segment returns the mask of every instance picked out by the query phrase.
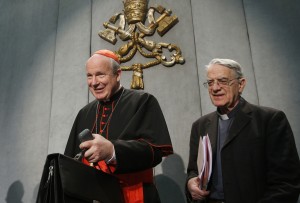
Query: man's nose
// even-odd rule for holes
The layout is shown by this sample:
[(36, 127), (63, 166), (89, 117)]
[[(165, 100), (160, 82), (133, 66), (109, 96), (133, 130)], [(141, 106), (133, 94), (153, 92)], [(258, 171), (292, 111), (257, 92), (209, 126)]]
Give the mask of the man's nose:
[(93, 76), (92, 81), (92, 85), (94, 86), (99, 84), (99, 82), (96, 77), (97, 76)]
[(211, 87), (214, 91), (219, 90), (220, 89), (220, 85), (219, 85), (218, 81), (214, 81)]

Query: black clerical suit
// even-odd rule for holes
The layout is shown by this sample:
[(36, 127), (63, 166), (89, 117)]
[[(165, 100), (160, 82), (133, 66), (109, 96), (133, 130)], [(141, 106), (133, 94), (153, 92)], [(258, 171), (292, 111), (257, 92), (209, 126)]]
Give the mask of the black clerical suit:
[[(101, 134), (113, 143), (115, 151), (117, 165), (114, 174), (127, 174), (132, 177), (134, 177), (135, 172), (150, 170), (161, 162), (163, 156), (166, 156), (172, 153), (172, 145), (166, 123), (160, 107), (156, 99), (153, 95), (141, 91), (133, 90), (129, 90), (122, 87), (109, 101), (104, 102), (100, 102), (96, 100), (90, 103), (80, 110), (73, 125), (65, 151), (65, 155), (73, 157), (80, 151), (79, 146), (78, 134), (85, 129), (89, 129), (94, 133)], [(153, 182), (143, 183), (144, 198), (145, 203), (159, 202), (158, 194)]]
[[(236, 113), (228, 135), (221, 150), (221, 166), (223, 181), (223, 190), (226, 203), (296, 203), (299, 195), (300, 187), (300, 165), (292, 130), (284, 113), (275, 109), (253, 105), (242, 99), (239, 109)], [(198, 176), (197, 162), (197, 156), (199, 137), (208, 134), (211, 141), (213, 156), (213, 164), (215, 163), (218, 131), (218, 120), (219, 116), (217, 112), (213, 112), (200, 118), (193, 123), (191, 132), (190, 143), (190, 154), (188, 168), (188, 179)], [(191, 197), (187, 189), (187, 196), (190, 201)]]

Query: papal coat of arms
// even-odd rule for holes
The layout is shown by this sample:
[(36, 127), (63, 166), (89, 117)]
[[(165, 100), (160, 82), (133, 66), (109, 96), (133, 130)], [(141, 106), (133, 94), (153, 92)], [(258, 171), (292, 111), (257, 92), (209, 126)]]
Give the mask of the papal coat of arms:
[[(160, 5), (152, 6), (148, 8), (148, 4), (147, 0), (123, 0), (124, 8), (124, 12), (113, 15), (109, 20), (110, 21), (103, 24), (106, 29), (98, 33), (101, 38), (113, 44), (117, 43), (117, 35), (122, 41), (126, 42), (115, 52), (118, 56), (121, 63), (124, 63), (131, 60), (138, 51), (141, 55), (152, 60), (143, 64), (144, 63), (135, 63), (130, 66), (121, 66), (121, 69), (126, 71), (133, 70), (133, 76), (131, 84), (131, 89), (144, 89), (143, 76), (143, 69), (145, 69), (156, 65), (161, 64), (167, 67), (170, 67), (177, 63), (182, 64), (184, 63), (184, 58), (182, 57), (180, 48), (174, 44), (161, 42), (157, 42), (150, 40), (144, 38), (153, 35), (156, 31), (161, 37), (171, 29), (178, 21), (177, 16), (173, 15), (171, 10), (165, 8)], [(169, 58), (164, 54), (164, 50), (168, 52), (170, 56)], [(155, 14), (159, 16), (155, 19)]]

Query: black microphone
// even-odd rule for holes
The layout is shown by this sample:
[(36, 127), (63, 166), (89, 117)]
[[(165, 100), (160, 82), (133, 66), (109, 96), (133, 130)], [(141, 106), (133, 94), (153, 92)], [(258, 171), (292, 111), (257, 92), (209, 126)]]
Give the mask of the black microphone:
[(80, 141), (80, 142), (84, 142), (89, 140), (93, 140), (94, 138), (90, 130), (89, 129), (85, 129), (80, 133), (79, 133), (78, 137)]
[(94, 138), (90, 130), (88, 129), (84, 129), (78, 136), (81, 143), (89, 140), (93, 140)]
[[(90, 130), (89, 129), (85, 129), (80, 133), (79, 133), (78, 137), (81, 143), (89, 140), (93, 140), (94, 138)], [(81, 160), (83, 157), (86, 150), (87, 149), (82, 149), (82, 151), (75, 156), (74, 159), (77, 160)]]

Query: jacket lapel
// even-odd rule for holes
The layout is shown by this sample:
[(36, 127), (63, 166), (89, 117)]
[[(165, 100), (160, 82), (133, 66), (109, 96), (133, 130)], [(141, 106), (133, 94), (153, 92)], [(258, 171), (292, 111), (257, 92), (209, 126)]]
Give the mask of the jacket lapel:
[(231, 127), (228, 135), (223, 146), (223, 148), (229, 143), (237, 136), (238, 136), (240, 131), (246, 126), (249, 121), (250, 123), (251, 117), (249, 114), (251, 111), (249, 107), (249, 105), (245, 100), (245, 103), (241, 108), (239, 112), (238, 111), (235, 117)]

